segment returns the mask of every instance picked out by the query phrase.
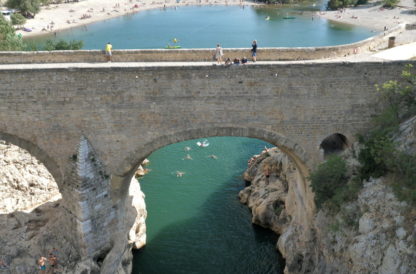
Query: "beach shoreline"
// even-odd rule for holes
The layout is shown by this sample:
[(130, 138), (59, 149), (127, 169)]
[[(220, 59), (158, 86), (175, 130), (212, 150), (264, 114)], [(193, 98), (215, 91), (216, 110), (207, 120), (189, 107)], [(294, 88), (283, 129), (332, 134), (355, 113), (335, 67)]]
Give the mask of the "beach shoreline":
[(413, 0), (401, 0), (398, 7), (391, 9), (383, 8), (380, 2), (371, 1), (367, 4), (335, 11), (322, 11), (316, 12), (316, 16), (329, 20), (341, 23), (360, 26), (378, 31), (384, 31), (402, 24), (416, 23), (416, 15), (411, 13), (413, 10), (416, 14), (415, 8), (415, 4)]
[(17, 29), (16, 33), (22, 35), (24, 38), (29, 37), (35, 37), (53, 34), (65, 30), (82, 26), (101, 21), (103, 21), (122, 16), (132, 14), (151, 9), (170, 9), (179, 7), (190, 6), (231, 5), (251, 6), (260, 4), (241, 0), (166, 0), (162, 1), (140, 0), (122, 0), (118, 1), (110, 0), (86, 0), (79, 2), (66, 3), (58, 4), (53, 4), (43, 7), (39, 13), (32, 19), (28, 19), (23, 28), (32, 30), (29, 32)]
[[(61, 31), (115, 18), (152, 9), (175, 9), (179, 7), (190, 6), (200, 6), (227, 5), (234, 6), (239, 5), (243, 6), (262, 5), (262, 4), (241, 0), (166, 0), (162, 1), (142, 0), (121, 0), (117, 2), (113, 0), (86, 0), (79, 2), (56, 4), (43, 7), (34, 19), (29, 19), (24, 27), (33, 30), (29, 33), (22, 30), (16, 32), (26, 38), (55, 34)], [(372, 1), (366, 5), (344, 9), (337, 11), (316, 11), (313, 16), (340, 23), (361, 26), (372, 30), (375, 32), (380, 32), (391, 29), (401, 24), (416, 23), (415, 8), (415, 3), (411, 0), (400, 0), (400, 6), (393, 9), (386, 9), (382, 8), (380, 3)], [(405, 38), (406, 42), (411, 42), (416, 41), (416, 38)]]

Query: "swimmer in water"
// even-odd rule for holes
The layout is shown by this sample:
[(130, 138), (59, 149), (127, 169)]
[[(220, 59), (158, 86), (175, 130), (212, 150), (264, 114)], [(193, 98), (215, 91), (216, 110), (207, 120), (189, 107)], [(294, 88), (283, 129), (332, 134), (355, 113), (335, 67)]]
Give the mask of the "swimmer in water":
[(191, 149), (191, 147), (187, 146), (183, 149), (186, 151), (190, 151)]
[(207, 156), (213, 159), (218, 159), (218, 157), (216, 155), (212, 154)]
[(188, 154), (185, 156), (186, 157), (182, 159), (184, 160), (193, 160), (193, 159), (190, 154)]
[(176, 171), (176, 176), (178, 177), (182, 177), (185, 173), (186, 172), (180, 171)]

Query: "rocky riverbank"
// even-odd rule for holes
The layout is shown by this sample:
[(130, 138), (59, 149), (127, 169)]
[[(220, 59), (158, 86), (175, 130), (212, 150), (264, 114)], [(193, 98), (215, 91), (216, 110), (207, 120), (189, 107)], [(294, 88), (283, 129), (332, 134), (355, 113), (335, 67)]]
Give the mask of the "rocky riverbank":
[[(293, 202), (293, 190), (296, 183), (296, 168), (285, 155), (277, 149), (272, 149), (254, 157), (244, 175), (245, 179), (252, 184), (240, 192), (240, 200), (249, 206), (253, 214), (253, 222), (264, 227), (271, 229), (280, 235), (277, 246), (286, 260), (285, 273), (416, 273), (416, 209), (412, 208), (407, 204), (398, 200), (387, 182), (389, 178), (372, 179), (364, 183), (357, 200), (344, 205), (340, 212), (333, 214), (326, 210), (319, 210), (311, 221), (310, 226), (301, 226), (297, 223), (292, 221), (293, 214), (300, 205)], [(401, 148), (411, 153), (416, 150), (416, 117), (402, 124), (400, 132), (396, 138)], [(352, 148), (344, 152), (342, 157), (346, 159), (350, 170), (354, 170), (359, 163), (356, 159), (359, 148), (353, 145)], [(299, 235), (310, 235), (306, 240)]]
[[(61, 222), (66, 215), (65, 209), (61, 205), (63, 201), (56, 183), (47, 169), (26, 151), (15, 146), (4, 142), (0, 142), (0, 264), (0, 273), (38, 273), (37, 259), (43, 256), (48, 257), (51, 252), (57, 256), (58, 265), (54, 270), (60, 273), (88, 273), (100, 271), (100, 265), (92, 261), (84, 260), (77, 250), (73, 247), (72, 242), (62, 233), (65, 222)], [(128, 246), (120, 248), (124, 253), (123, 259), (119, 273), (131, 273), (131, 248), (140, 248), (146, 243), (146, 232), (145, 219), (147, 215), (144, 200), (144, 195), (140, 189), (140, 185), (133, 177), (129, 190), (131, 204), (126, 205), (130, 219), (136, 219), (134, 224), (128, 236), (129, 241)], [(48, 270), (50, 265), (46, 264)]]

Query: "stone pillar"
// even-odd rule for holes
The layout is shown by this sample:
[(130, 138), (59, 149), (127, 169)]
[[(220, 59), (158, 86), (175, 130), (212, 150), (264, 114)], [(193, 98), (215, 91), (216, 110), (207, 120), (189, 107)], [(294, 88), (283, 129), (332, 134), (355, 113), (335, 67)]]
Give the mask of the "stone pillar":
[(72, 168), (70, 174), (65, 176), (62, 194), (64, 198), (63, 211), (66, 216), (65, 218), (70, 228), (68, 230), (71, 241), (78, 249), (81, 260), (92, 260), (98, 264), (103, 261), (106, 255), (112, 247), (112, 233), (114, 224), (117, 223), (116, 211), (111, 198), (110, 177), (106, 172), (104, 167), (91, 145), (85, 137), (81, 137), (78, 152), (71, 157), (72, 163)]
[(77, 154), (71, 157), (72, 165), (71, 171), (64, 181), (64, 189), (62, 194), (64, 198), (63, 211), (64, 221), (67, 225), (66, 232), (70, 241), (79, 252), (80, 260), (74, 270), (77, 273), (87, 270), (88, 272), (95, 271), (102, 273), (130, 273), (132, 256), (131, 250), (133, 246), (143, 245), (145, 241), (145, 226), (144, 221), (147, 214), (144, 202), (144, 196), (137, 181), (132, 178), (131, 174), (121, 177), (114, 175), (109, 175), (92, 146), (85, 137), (81, 137)]

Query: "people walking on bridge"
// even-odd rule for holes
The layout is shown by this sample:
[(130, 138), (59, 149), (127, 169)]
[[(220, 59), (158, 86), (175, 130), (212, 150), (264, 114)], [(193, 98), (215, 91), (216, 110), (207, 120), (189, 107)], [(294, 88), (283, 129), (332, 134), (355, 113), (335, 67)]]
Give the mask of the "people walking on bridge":
[(252, 61), (255, 62), (256, 62), (257, 48), (257, 42), (258, 41), (254, 40), (253, 39), (251, 52), (252, 54)]
[(105, 51), (106, 57), (108, 62), (111, 62), (112, 60), (112, 46), (110, 42), (108, 42), (105, 47)]
[(224, 54), (223, 55), (223, 50), (221, 46), (219, 45), (221, 44), (217, 44), (217, 46), (215, 52), (215, 59), (216, 59), (218, 64), (220, 64), (222, 62), (222, 58)]

